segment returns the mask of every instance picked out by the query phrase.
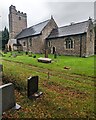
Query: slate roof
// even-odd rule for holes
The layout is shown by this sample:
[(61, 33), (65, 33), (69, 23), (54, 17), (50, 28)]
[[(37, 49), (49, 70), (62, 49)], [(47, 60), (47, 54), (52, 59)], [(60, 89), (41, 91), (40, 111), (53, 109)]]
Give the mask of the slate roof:
[(25, 38), (31, 36), (40, 35), (45, 26), (47, 25), (50, 20), (46, 20), (46, 21), (40, 23), (32, 26), (28, 28), (22, 30), (15, 38), (19, 40), (20, 39)]
[(85, 22), (75, 23), (71, 24), (66, 26), (60, 27), (56, 29), (53, 29), (51, 33), (50, 34), (47, 39), (55, 38), (67, 36), (72, 35), (82, 34), (87, 32), (88, 24), (89, 26), (88, 21), (83, 21)]

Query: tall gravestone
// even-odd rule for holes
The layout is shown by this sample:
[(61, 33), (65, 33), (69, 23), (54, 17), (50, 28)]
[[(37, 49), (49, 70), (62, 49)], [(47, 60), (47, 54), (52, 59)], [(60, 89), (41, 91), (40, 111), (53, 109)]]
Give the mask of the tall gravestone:
[(0, 64), (0, 85), (2, 85), (2, 78), (3, 66), (4, 65)]
[(0, 86), (0, 92), (2, 89), (2, 113), (10, 109), (16, 105), (16, 103), (14, 91), (14, 87), (12, 83), (10, 83)]
[(4, 71), (3, 70), (3, 66), (4, 65), (0, 64), (0, 72)]
[(2, 90), (0, 90), (0, 120), (2, 119)]
[[(0, 120), (2, 119), (2, 90), (0, 90)], [(3, 66), (4, 65), (0, 64), (0, 85), (2, 85), (2, 76)]]
[(28, 78), (28, 97), (32, 96), (34, 93), (38, 91), (38, 76), (36, 76)]
[(28, 84), (27, 89), (28, 87), (27, 92), (28, 99), (29, 98), (35, 97), (33, 98), (39, 97), (42, 93), (43, 92), (38, 92), (38, 76), (35, 76), (28, 78)]
[(2, 101), (0, 103), (2, 107), (1, 109), (2, 109), (0, 113), (4, 114), (2, 113), (5, 112), (10, 109), (12, 108), (16, 109), (20, 109), (18, 108), (22, 107), (17, 104), (16, 103), (15, 95), (14, 90), (14, 85), (11, 83), (7, 83), (9, 84), (1, 85), (0, 88), (0, 98), (2, 98)]

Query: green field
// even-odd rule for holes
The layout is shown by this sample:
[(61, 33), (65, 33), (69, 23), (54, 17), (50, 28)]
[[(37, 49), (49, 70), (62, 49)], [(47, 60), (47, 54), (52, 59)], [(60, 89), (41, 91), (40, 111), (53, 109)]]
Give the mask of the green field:
[[(55, 59), (53, 55), (49, 55), (49, 58), (52, 58), (52, 63), (48, 64), (43, 63), (39, 63), (37, 60), (38, 57), (44, 57), (44, 55), (42, 54), (36, 54), (36, 58), (33, 58), (33, 53), (31, 57), (30, 57), (24, 53), (23, 52), (23, 56), (20, 52), (17, 57), (14, 58), (11, 54), (12, 53), (6, 53), (8, 54), (4, 54), (3, 61), (4, 70), (3, 75), (3, 80), (5, 83), (9, 81), (13, 83), (15, 85), (16, 91), (15, 91), (17, 103), (19, 103), (22, 107), (19, 111), (15, 111), (11, 110), (7, 112), (6, 111), (5, 117), (12, 118), (95, 118), (94, 99), (94, 89), (95, 91), (94, 82), (95, 78), (94, 69), (95, 69), (94, 64), (94, 58), (95, 56), (87, 58), (74, 57), (70, 56), (58, 56)], [(43, 92), (43, 95), (39, 98), (35, 100), (30, 100), (26, 97), (27, 85), (27, 78), (30, 76), (34, 76), (36, 75), (40, 76), (39, 77), (39, 90)], [(67, 67), (71, 69), (64, 69), (64, 67)], [(49, 74), (49, 79), (48, 76), (48, 72)]]

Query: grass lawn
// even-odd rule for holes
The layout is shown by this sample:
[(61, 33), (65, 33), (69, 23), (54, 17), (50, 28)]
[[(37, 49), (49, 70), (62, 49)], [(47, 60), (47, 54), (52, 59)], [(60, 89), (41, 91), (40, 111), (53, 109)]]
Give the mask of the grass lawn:
[[(95, 91), (94, 85), (94, 81), (95, 77), (94, 72), (94, 57), (84, 58), (68, 56), (58, 56), (55, 60), (53, 55), (49, 55), (49, 58), (52, 58), (52, 63), (50, 64), (41, 63), (37, 62), (37, 58), (42, 56), (43, 57), (45, 55), (41, 54), (43, 55), (36, 54), (36, 58), (30, 57), (29, 56), (24, 54), (20, 55), (15, 58), (11, 56), (10, 58), (10, 53), (7, 53), (3, 59), (4, 70), (3, 75), (3, 81), (6, 82), (10, 81), (11, 82), (15, 85), (16, 89), (15, 93), (16, 95), (16, 102), (20, 104), (22, 108), (18, 111), (15, 111), (11, 110), (7, 112), (6, 113), (4, 117), (13, 118), (65, 118), (95, 118), (94, 99), (94, 89)], [(35, 100), (29, 100), (26, 96), (26, 92), (27, 78), (30, 76), (34, 76), (36, 75), (40, 76), (39, 77), (39, 90), (43, 92), (43, 95), (39, 98)], [(70, 69), (64, 69), (64, 67), (70, 67)], [(49, 73), (49, 80), (48, 77), (48, 71)]]
[(20, 55), (15, 58), (10, 55), (12, 53), (8, 53), (8, 55), (7, 53), (3, 59), (5, 60), (9, 60), (14, 61), (21, 62), (25, 64), (30, 64), (30, 65), (42, 68), (46, 68), (50, 70), (60, 71), (64, 70), (65, 65), (66, 66), (71, 68), (71, 70), (66, 72), (76, 74), (88, 76), (94, 76), (94, 59), (96, 56), (91, 57), (87, 58), (83, 58), (70, 56), (57, 56), (56, 60), (55, 58), (54, 60), (54, 55), (49, 55), (49, 58), (53, 59), (53, 62), (50, 64), (38, 63), (37, 58), (41, 57), (45, 57), (44, 56), (43, 54), (36, 54), (36, 58), (30, 57), (29, 56), (24, 54), (25, 55)]

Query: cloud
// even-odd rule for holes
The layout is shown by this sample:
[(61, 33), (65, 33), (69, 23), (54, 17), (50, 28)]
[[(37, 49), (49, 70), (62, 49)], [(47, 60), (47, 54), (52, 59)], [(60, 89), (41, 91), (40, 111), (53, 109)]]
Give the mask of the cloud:
[(88, 19), (89, 16), (93, 18), (94, 16), (94, 3), (92, 2), (69, 2), (71, 3), (65, 2), (53, 3), (49, 2), (51, 3), (48, 3), (48, 8), (57, 21), (59, 25), (62, 25), (67, 24), (71, 22), (76, 22)]
[[(28, 21), (28, 26), (32, 26), (32, 25), (43, 21), (44, 20), (49, 19), (52, 14), (54, 18), (59, 26), (66, 25), (64, 24), (69, 24), (71, 22), (76, 22), (88, 19), (89, 15), (90, 17), (94, 17), (94, 3), (92, 2), (66, 2), (66, 0), (35, 0), (2, 0), (1, 4), (0, 5), (0, 22), (3, 22), (1, 23), (0, 24), (0, 30), (2, 30), (6, 25), (8, 28), (9, 21), (8, 23), (9, 6), (12, 4), (16, 6), (16, 9), (21, 11), (27, 13)], [(69, 0), (67, 1), (71, 1), (73, 0)], [(83, 0), (86, 1), (88, 0)]]
[(94, 3), (94, 18), (96, 21), (96, 0)]

